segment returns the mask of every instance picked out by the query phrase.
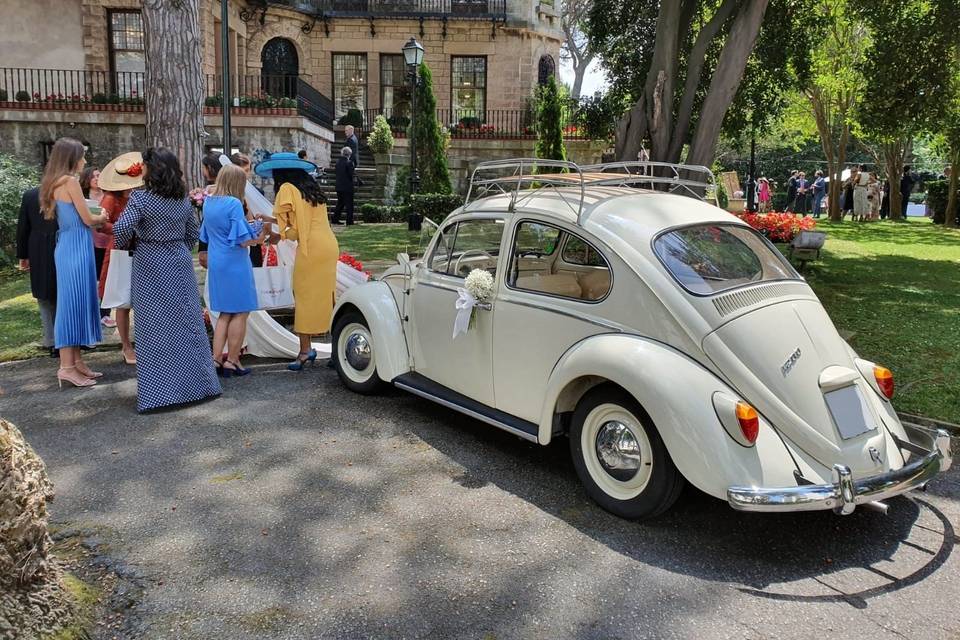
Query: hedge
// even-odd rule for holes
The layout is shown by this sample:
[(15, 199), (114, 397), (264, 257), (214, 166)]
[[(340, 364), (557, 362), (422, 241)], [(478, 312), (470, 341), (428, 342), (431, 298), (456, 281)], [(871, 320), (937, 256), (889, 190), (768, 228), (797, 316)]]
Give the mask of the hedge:
[(23, 192), (38, 185), (40, 176), (38, 170), (10, 155), (0, 153), (0, 265), (12, 263), (15, 258), (16, 229), (19, 217), (20, 206)]
[(407, 206), (402, 205), (396, 206), (365, 203), (360, 206), (359, 209), (363, 221), (367, 223), (391, 223), (406, 222), (408, 217), (409, 210)]
[(439, 223), (457, 208), (463, 205), (463, 200), (460, 196), (453, 194), (429, 193), (431, 194), (411, 194), (409, 200), (409, 204), (412, 211)]

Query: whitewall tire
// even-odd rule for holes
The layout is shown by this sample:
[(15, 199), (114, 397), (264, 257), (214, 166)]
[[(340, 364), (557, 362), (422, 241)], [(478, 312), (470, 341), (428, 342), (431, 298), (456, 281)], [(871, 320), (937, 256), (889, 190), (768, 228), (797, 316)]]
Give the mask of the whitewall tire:
[(353, 391), (364, 394), (374, 394), (381, 391), (386, 386), (376, 372), (376, 356), (372, 335), (363, 316), (357, 312), (348, 312), (341, 316), (335, 324), (332, 337), (333, 356), (336, 370), (343, 384)]

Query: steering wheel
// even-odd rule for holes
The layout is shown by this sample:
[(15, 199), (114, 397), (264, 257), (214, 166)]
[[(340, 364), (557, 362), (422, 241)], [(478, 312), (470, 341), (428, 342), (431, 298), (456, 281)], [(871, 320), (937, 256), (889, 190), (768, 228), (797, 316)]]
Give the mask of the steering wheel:
[(455, 274), (459, 275), (460, 271), (461, 261), (468, 256), (473, 255), (479, 255), (484, 256), (495, 263), (495, 261), (492, 255), (483, 249), (468, 249), (459, 256), (455, 264)]

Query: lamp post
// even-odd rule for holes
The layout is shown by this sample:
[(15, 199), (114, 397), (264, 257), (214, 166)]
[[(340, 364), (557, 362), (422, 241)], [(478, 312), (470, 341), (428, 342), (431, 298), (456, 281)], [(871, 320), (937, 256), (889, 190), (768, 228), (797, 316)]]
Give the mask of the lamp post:
[(232, 100), (231, 91), (229, 37), (229, 6), (227, 0), (221, 0), (221, 54), (222, 66), (221, 70), (222, 76), (222, 103), (223, 133), (222, 137), (223, 153), (229, 157), (232, 149), (231, 132), (231, 110)]
[[(411, 86), (411, 111), (410, 124), (408, 130), (408, 138), (410, 146), (410, 162), (409, 191), (411, 195), (417, 193), (419, 186), (419, 179), (416, 161), (416, 145), (415, 134), (416, 102), (417, 90), (420, 85), (419, 68), (423, 60), (424, 50), (422, 45), (412, 36), (402, 49), (407, 71), (407, 78)], [(408, 228), (412, 231), (419, 231), (422, 218), (417, 213), (411, 213), (408, 220)]]
[(751, 137), (750, 160), (748, 179), (746, 185), (746, 210), (752, 213), (757, 212), (756, 191), (756, 170), (755, 157), (756, 135), (756, 127), (754, 122), (751, 128)]

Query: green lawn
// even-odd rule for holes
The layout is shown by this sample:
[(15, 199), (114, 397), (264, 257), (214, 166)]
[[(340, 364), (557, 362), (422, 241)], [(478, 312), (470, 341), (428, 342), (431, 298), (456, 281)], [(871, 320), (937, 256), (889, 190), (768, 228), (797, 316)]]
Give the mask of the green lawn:
[(862, 357), (878, 362), (893, 370), (897, 386), (896, 406), (902, 411), (960, 423), (960, 257), (960, 231), (945, 230), (926, 219), (914, 219), (907, 223), (820, 223), (817, 228), (829, 233), (823, 260), (809, 268), (807, 277), (838, 328), (856, 333), (850, 342)]
[(14, 271), (2, 271), (0, 275), (0, 362), (21, 359), (39, 355), (39, 342), (42, 336), (39, 314), (36, 302), (30, 292), (29, 275)]
[(422, 232), (408, 232), (406, 224), (381, 224), (369, 225), (359, 224), (348, 227), (334, 227), (341, 252), (346, 252), (356, 257), (363, 262), (386, 261), (395, 262), (396, 255), (401, 252), (422, 255), (431, 237), (432, 228), (425, 224)]

